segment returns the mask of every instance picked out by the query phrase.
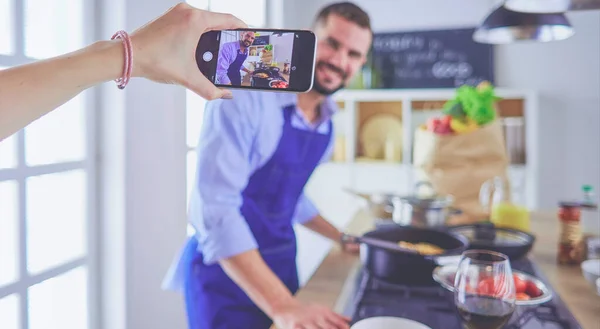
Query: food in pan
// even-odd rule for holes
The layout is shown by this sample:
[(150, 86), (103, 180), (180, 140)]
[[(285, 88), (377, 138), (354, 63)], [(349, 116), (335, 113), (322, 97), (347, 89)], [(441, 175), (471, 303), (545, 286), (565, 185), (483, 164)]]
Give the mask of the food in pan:
[(286, 88), (288, 87), (288, 83), (284, 81), (280, 80), (275, 80), (270, 83), (271, 88)]
[(413, 250), (417, 252), (422, 255), (438, 255), (443, 253), (444, 249), (432, 244), (424, 242), (414, 243), (412, 243), (404, 241), (401, 241), (397, 243), (400, 247)]
[(270, 76), (266, 73), (262, 72), (260, 73), (254, 74), (254, 77), (259, 78), (267, 78)]

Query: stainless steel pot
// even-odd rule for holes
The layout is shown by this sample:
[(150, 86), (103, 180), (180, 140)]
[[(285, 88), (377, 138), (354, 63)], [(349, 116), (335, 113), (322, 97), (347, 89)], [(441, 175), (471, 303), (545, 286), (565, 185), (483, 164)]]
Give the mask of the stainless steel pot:
[[(348, 190), (347, 191), (366, 200), (368, 204), (368, 208), (372, 216), (378, 220), (389, 220), (403, 226), (428, 227), (436, 227), (445, 225), (447, 218), (451, 215), (461, 212), (451, 207), (454, 200), (452, 196), (444, 196), (436, 195), (430, 183), (426, 182), (420, 182), (415, 185), (415, 194), (407, 196), (386, 193), (376, 194), (363, 194)], [(418, 190), (426, 185), (430, 190), (428, 197), (422, 197), (418, 195)]]
[[(393, 198), (393, 211), (392, 218), (395, 223), (403, 226), (426, 227), (435, 227), (444, 226), (449, 216), (462, 212), (452, 207), (454, 199), (451, 195), (437, 195), (434, 190), (431, 184), (427, 182), (418, 182), (415, 187), (415, 194), (410, 196), (402, 196)], [(430, 193), (428, 197), (422, 197), (417, 194), (418, 190), (421, 186), (426, 186), (430, 188)]]

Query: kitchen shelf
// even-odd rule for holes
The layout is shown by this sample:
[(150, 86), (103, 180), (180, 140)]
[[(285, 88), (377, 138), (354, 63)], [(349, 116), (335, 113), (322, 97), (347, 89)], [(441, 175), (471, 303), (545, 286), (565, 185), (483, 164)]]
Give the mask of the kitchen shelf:
[[(440, 115), (444, 103), (455, 96), (456, 89), (377, 89), (373, 90), (345, 90), (335, 93), (334, 98), (342, 110), (337, 113), (336, 129), (338, 137), (335, 148), (334, 157), (335, 162), (351, 164), (355, 166), (364, 166), (369, 165), (372, 170), (378, 166), (392, 166), (389, 168), (399, 168), (398, 164), (403, 164), (402, 168), (412, 168), (412, 154), (414, 134), (415, 130), (429, 118)], [(527, 191), (518, 192), (525, 196), (528, 205), (533, 209), (537, 204), (537, 198), (540, 179), (532, 168), (536, 168), (538, 161), (537, 157), (539, 114), (537, 107), (537, 95), (534, 91), (502, 88), (495, 88), (496, 94), (503, 99), (497, 103), (499, 120), (511, 120), (512, 124), (516, 121), (527, 123), (527, 128), (523, 126), (521, 147), (514, 150), (509, 149), (509, 153), (514, 160), (511, 164), (510, 170), (517, 172), (514, 176), (522, 177), (524, 181), (516, 184)], [(365, 157), (364, 147), (361, 143), (360, 136), (361, 129), (366, 121), (375, 115), (383, 113), (395, 115), (402, 123), (402, 143), (400, 153), (400, 161), (385, 161), (381, 157), (369, 159)]]

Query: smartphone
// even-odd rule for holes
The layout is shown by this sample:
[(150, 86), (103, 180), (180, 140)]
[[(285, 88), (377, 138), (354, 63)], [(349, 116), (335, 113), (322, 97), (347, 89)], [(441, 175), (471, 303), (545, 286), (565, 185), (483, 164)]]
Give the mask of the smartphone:
[(316, 36), (311, 31), (303, 30), (268, 29), (237, 29), (233, 30), (210, 31), (203, 34), (200, 39), (196, 51), (196, 61), (199, 69), (209, 80), (219, 87), (244, 89), (296, 92), (307, 92), (312, 88), (315, 68), (316, 42)]

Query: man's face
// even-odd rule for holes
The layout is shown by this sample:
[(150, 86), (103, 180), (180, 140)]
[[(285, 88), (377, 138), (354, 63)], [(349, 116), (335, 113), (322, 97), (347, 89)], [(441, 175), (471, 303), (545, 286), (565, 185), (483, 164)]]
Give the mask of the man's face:
[(325, 95), (329, 95), (344, 87), (353, 77), (366, 61), (366, 57), (371, 44), (371, 33), (369, 29), (360, 27), (360, 26), (338, 15), (331, 14), (323, 24), (317, 24), (314, 31), (318, 40), (318, 44), (313, 89), (319, 93)]
[(255, 38), (255, 33), (250, 31), (249, 31), (242, 34), (242, 38), (241, 42), (243, 46), (248, 47), (252, 44)]

